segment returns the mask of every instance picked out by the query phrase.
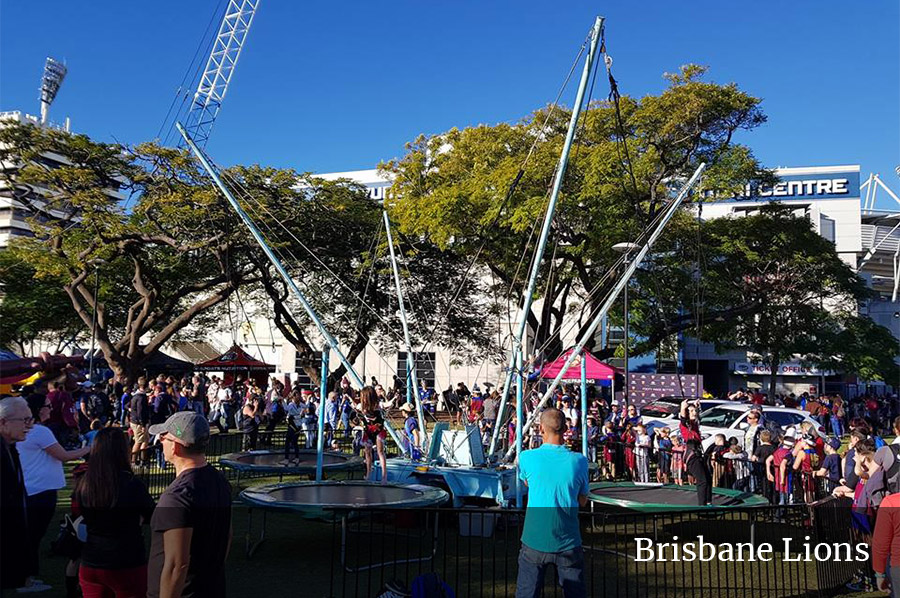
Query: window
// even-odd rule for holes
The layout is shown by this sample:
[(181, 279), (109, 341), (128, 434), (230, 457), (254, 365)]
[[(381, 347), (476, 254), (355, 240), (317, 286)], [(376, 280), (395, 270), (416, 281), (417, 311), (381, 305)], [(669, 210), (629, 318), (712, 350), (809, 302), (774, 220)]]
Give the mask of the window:
[[(433, 351), (423, 353), (413, 353), (415, 365), (415, 371), (420, 386), (424, 380), (429, 388), (434, 388), (435, 382), (435, 363), (436, 355)], [(407, 352), (398, 352), (396, 372), (398, 376), (405, 384), (407, 368)]]
[(824, 215), (820, 215), (820, 235), (832, 243), (835, 243), (835, 220)]
[(729, 428), (740, 416), (744, 414), (744, 411), (715, 407), (703, 413), (700, 419), (700, 423), (705, 426), (721, 428)]
[(786, 412), (774, 412), (764, 411), (764, 418), (774, 421), (783, 428), (797, 425), (805, 420), (804, 415)]

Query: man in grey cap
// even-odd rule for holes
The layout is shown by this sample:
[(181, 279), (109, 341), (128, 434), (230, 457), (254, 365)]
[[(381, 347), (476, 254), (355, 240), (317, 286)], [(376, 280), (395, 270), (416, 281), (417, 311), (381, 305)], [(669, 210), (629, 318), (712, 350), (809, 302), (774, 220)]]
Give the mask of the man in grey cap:
[(232, 538), (231, 515), (231, 487), (222, 474), (207, 462), (205, 454), (210, 434), (208, 420), (194, 411), (183, 411), (170, 416), (165, 422), (150, 427), (150, 434), (159, 435), (165, 459), (174, 465), (177, 476), (161, 496), (151, 521), (152, 540), (148, 569), (148, 597), (216, 597), (225, 595), (225, 561)]

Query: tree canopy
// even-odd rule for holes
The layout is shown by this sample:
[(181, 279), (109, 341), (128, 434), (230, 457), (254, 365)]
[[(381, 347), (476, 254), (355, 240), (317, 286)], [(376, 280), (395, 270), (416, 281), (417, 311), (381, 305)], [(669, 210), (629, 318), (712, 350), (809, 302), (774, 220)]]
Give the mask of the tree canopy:
[[(619, 102), (594, 101), (583, 114), (557, 207), (548, 254), (541, 268), (542, 305), (527, 315), (538, 346), (546, 345), (555, 353), (560, 349), (558, 335), (571, 308), (585, 314), (596, 308), (608, 286), (587, 294), (618, 260), (613, 244), (638, 240), (671, 195), (671, 187), (686, 179), (701, 161), (709, 164), (703, 183), (706, 193), (726, 193), (739, 189), (752, 179), (771, 180), (771, 173), (760, 165), (748, 147), (733, 142), (734, 133), (755, 128), (766, 120), (756, 99), (733, 84), (723, 85), (702, 81), (705, 69), (691, 64), (668, 78), (669, 86), (659, 95), (635, 99), (623, 96)], [(420, 235), (451, 252), (470, 257), (477, 254), (478, 275), (497, 278), (500, 295), (517, 301), (523, 289), (537, 225), (544, 212), (570, 114), (567, 109), (552, 106), (535, 112), (518, 123), (480, 126), (415, 139), (403, 157), (380, 166), (393, 177), (391, 212), (403, 232)]]
[[(10, 124), (0, 128), (0, 161), (16, 165), (3, 175), (18, 197), (38, 211), (30, 221), (35, 237), (15, 240), (10, 253), (39, 280), (56, 281), (69, 299), (69, 308), (89, 332), (96, 316), (96, 339), (111, 369), (132, 380), (146, 358), (176, 336), (224, 325), (223, 305), (233, 299), (251, 313), (274, 314), (277, 326), (299, 351), (311, 351), (318, 341), (306, 316), (297, 308), (243, 224), (188, 152), (145, 143), (132, 148), (95, 142), (86, 137), (27, 125)], [(256, 166), (234, 166), (221, 174), (285, 263), (291, 274), (354, 360), (370, 338), (383, 346), (392, 346), (397, 332), (397, 305), (385, 257), (380, 206), (370, 200), (364, 187), (345, 181), (329, 182), (296, 172)], [(454, 274), (459, 260), (445, 259), (436, 246), (402, 241), (408, 293), (423, 315), (414, 330), (420, 339), (426, 337), (426, 315), (441, 311), (446, 301), (442, 284)], [(485, 344), (479, 332), (488, 314), (467, 285), (464, 295), (473, 308), (441, 323), (431, 341), (440, 342), (453, 335), (472, 341), (470, 351)], [(307, 370), (316, 381), (319, 371)], [(98, 283), (98, 301), (92, 293)]]
[[(659, 95), (591, 103), (580, 120), (538, 284), (539, 302), (527, 315), (536, 351), (552, 357), (562, 351), (560, 336), (574, 324), (580, 335), (623, 267), (612, 245), (639, 240), (677, 189), (702, 161), (709, 164), (696, 194), (670, 224), (632, 284), (630, 314), (638, 352), (651, 351), (684, 331), (724, 347), (744, 347), (774, 366), (795, 354), (842, 371), (863, 366), (872, 374), (885, 377), (888, 360), (868, 359), (857, 334), (874, 329), (856, 314), (856, 303), (868, 296), (863, 283), (837, 255), (832, 244), (816, 233), (809, 221), (773, 207), (743, 219), (725, 218), (696, 222), (701, 203), (737, 194), (746, 184), (772, 184), (776, 175), (759, 163), (748, 146), (735, 142), (735, 134), (756, 128), (766, 121), (758, 100), (732, 84), (705, 82), (705, 68), (690, 64), (666, 78), (669, 86)], [(570, 112), (551, 105), (514, 124), (483, 125), (419, 138), (408, 145), (405, 156), (380, 166), (394, 178), (390, 208), (402, 231), (420, 236), (475, 263), (475, 277), (496, 280), (494, 294), (511, 304), (513, 314), (524, 286), (539, 221), (545, 211)], [(586, 347), (602, 357), (612, 355), (612, 348), (595, 346)], [(609, 313), (611, 323), (622, 323), (620, 304)]]

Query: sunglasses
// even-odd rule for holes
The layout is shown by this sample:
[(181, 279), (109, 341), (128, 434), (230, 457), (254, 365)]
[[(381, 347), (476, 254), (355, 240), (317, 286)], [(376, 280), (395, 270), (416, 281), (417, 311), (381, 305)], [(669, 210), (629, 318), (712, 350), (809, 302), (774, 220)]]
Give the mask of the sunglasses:
[(11, 421), (9, 422), (17, 421), (21, 421), (25, 424), (28, 425), (34, 423), (34, 418), (30, 416), (26, 417), (14, 418), (7, 418), (6, 421)]

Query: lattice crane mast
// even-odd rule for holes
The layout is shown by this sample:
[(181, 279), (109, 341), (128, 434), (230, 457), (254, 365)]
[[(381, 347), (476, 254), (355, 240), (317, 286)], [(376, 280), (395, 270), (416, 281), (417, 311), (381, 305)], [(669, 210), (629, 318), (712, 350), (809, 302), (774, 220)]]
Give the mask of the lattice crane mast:
[(239, 58), (258, 6), (260, 0), (229, 0), (217, 34), (213, 42), (211, 51), (185, 120), (185, 127), (195, 142), (201, 147), (205, 146), (227, 90)]

